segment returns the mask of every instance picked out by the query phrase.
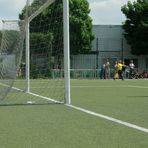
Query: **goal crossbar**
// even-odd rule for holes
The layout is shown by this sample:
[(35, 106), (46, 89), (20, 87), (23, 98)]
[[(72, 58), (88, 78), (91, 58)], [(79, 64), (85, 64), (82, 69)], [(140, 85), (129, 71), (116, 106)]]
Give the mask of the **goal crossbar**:
[(54, 2), (56, 1), (54, 0), (49, 0), (44, 4), (42, 5), (44, 6), (42, 6), (36, 11), (28, 18), (29, 22), (30, 22), (44, 10), (48, 7)]

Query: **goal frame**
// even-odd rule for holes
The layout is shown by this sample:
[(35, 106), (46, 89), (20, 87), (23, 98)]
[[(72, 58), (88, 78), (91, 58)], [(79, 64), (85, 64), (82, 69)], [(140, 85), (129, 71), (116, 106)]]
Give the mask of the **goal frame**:
[[(65, 96), (64, 100), (65, 104), (71, 104), (70, 87), (70, 55), (69, 48), (70, 50), (69, 37), (69, 0), (63, 0), (63, 25), (64, 47), (64, 72), (65, 90)], [(29, 27), (31, 20), (37, 16), (39, 14), (46, 8), (54, 2), (56, 0), (48, 0), (43, 6), (29, 17), (26, 20), (26, 46), (25, 50), (26, 56), (26, 84), (27, 82), (26, 89), (26, 93), (31, 93), (30, 90), (30, 40), (29, 35), (30, 30)], [(26, 6), (27, 5), (28, 7), (29, 3), (29, 0), (27, 0)]]

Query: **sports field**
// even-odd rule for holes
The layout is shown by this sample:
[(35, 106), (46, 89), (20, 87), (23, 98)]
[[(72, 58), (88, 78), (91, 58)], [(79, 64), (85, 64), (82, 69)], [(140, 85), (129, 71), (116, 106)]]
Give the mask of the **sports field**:
[[(123, 81), (119, 80), (71, 80), (71, 101), (72, 105), (69, 106), (61, 104), (56, 104), (26, 105), (0, 106), (0, 116), (1, 120), (0, 125), (0, 138), (1, 148), (148, 148), (148, 80), (127, 80)], [(26, 99), (25, 94), (19, 99)], [(42, 89), (36, 89), (39, 91)]]

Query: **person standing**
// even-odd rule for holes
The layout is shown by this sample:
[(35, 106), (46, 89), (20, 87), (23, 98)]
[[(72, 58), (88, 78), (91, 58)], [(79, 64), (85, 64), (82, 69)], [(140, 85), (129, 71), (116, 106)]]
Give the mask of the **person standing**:
[(100, 79), (105, 79), (105, 65), (104, 63), (101, 67), (100, 75)]
[(105, 65), (105, 79), (110, 79), (110, 64), (108, 60), (107, 61)]
[(119, 62), (115, 61), (114, 68), (114, 77), (113, 78), (114, 80), (119, 78), (118, 71), (118, 63)]
[(131, 79), (133, 74), (134, 76), (135, 71), (135, 66), (133, 62), (133, 60), (131, 60), (129, 66), (129, 70), (130, 68), (129, 75)]
[(125, 80), (123, 79), (122, 68), (122, 64), (121, 60), (119, 60), (118, 65), (118, 71), (119, 79)]
[(122, 74), (124, 80), (126, 76), (126, 66), (124, 60), (122, 63)]

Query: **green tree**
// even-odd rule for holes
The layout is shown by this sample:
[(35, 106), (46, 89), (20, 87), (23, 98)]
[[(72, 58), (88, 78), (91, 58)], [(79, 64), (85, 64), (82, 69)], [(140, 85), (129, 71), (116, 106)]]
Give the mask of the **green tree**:
[(122, 11), (126, 17), (127, 18), (123, 25), (123, 28), (125, 31), (124, 35), (128, 43), (130, 44), (131, 48), (131, 53), (137, 55), (141, 55), (148, 54), (148, 0), (137, 0), (137, 2), (135, 2), (131, 3), (130, 1), (125, 5), (121, 8)]
[(0, 46), (1, 44), (2, 36), (2, 32), (0, 30)]
[[(8, 38), (6, 39), (4, 37), (4, 41), (5, 40), (9, 39), (9, 41), (6, 41), (1, 50), (3, 50), (3, 52), (7, 52), (7, 54), (17, 53), (19, 49), (20, 43), (19, 45), (20, 39), (20, 33), (18, 31), (12, 30), (5, 30), (5, 36), (3, 36)], [(0, 44), (2, 40), (2, 32), (0, 32)]]
[[(31, 78), (45, 77), (49, 77), (51, 74), (51, 70), (50, 72), (51, 66), (52, 66), (50, 60), (51, 62), (51, 44), (53, 36), (51, 33), (31, 33), (30, 38), (30, 46), (31, 52), (30, 50), (31, 57), (31, 61), (30, 68)], [(36, 59), (39, 57), (35, 57), (38, 55), (39, 53), (41, 58), (44, 58), (44, 62), (42, 63), (42, 67), (40, 68), (36, 68), (38, 67), (36, 63)], [(40, 45), (38, 48), (38, 43), (40, 43)], [(36, 54), (37, 52), (37, 55)], [(42, 55), (42, 57), (41, 56)]]
[[(89, 15), (90, 11), (89, 6), (89, 4), (87, 0), (69, 0), (70, 8), (70, 50), (71, 54), (88, 53), (90, 50), (91, 52), (92, 43), (94, 36), (92, 33), (92, 21)], [(62, 0), (56, 0), (52, 5), (41, 14), (36, 17), (36, 18), (32, 20), (31, 25), (30, 23), (31, 32), (43, 32), (43, 30), (37, 29), (36, 30), (36, 26), (38, 26), (38, 22), (40, 22), (40, 25), (42, 25), (41, 23), (45, 24), (50, 24), (45, 27), (44, 28), (44, 32), (52, 32), (54, 36), (53, 42), (53, 46), (55, 54), (57, 53), (56, 50), (57, 40), (58, 36), (64, 36), (59, 34), (56, 32), (64, 33), (61, 31), (63, 28), (62, 23), (63, 17), (63, 9)], [(34, 0), (34, 2), (31, 7), (36, 8), (38, 3), (38, 0)], [(20, 19), (24, 18), (25, 7), (22, 11), (22, 14), (20, 14)], [(56, 14), (59, 17), (54, 18), (50, 17), (53, 16)], [(52, 22), (53, 27), (50, 25), (51, 23), (49, 22)], [(58, 28), (58, 30), (56, 29), (53, 28)], [(63, 46), (62, 43), (61, 46)], [(51, 18), (50, 20), (48, 19)], [(51, 29), (52, 27), (52, 31)]]
[(92, 42), (94, 38), (94, 35), (92, 33), (92, 20), (89, 15), (90, 11), (89, 6), (89, 4), (87, 0), (70, 0), (70, 37), (71, 53), (75, 54), (82, 53), (86, 53), (90, 52), (90, 51), (92, 47)]

